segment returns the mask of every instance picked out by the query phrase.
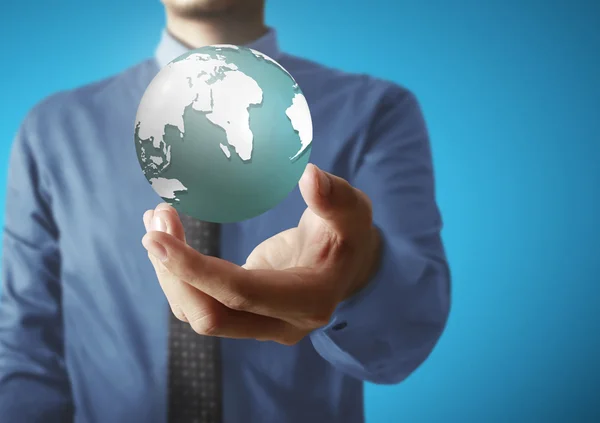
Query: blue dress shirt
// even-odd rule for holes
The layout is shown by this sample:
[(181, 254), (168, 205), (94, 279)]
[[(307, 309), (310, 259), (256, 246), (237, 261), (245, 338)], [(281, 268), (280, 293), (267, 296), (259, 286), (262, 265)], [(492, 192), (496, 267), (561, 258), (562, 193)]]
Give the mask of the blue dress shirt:
[[(58, 93), (37, 104), (27, 115), (14, 141), (9, 168), (0, 311), (0, 418), (1, 422), (161, 423), (166, 422), (168, 306), (140, 240), (145, 233), (141, 214), (161, 202), (143, 175), (136, 158), (133, 136), (136, 110), (144, 90), (160, 68), (187, 49), (165, 32), (154, 57), (111, 78), (76, 89)], [(440, 235), (442, 223), (435, 199), (431, 153), (427, 131), (417, 100), (411, 92), (395, 84), (364, 75), (341, 72), (279, 51), (274, 30), (249, 45), (279, 61), (299, 83), (310, 106), (314, 127), (311, 161), (321, 168), (342, 177), (371, 196), (375, 223), (384, 235), (380, 269), (367, 287), (339, 306), (330, 322), (290, 348), (273, 342), (222, 339), (224, 417), (225, 423), (326, 423), (357, 423), (363, 421), (363, 380), (386, 385), (402, 381), (427, 358), (442, 332), (448, 317), (450, 276)], [(256, 218), (222, 227), (223, 258), (241, 265), (255, 246), (275, 234), (296, 225), (306, 206), (297, 187), (280, 205)]]

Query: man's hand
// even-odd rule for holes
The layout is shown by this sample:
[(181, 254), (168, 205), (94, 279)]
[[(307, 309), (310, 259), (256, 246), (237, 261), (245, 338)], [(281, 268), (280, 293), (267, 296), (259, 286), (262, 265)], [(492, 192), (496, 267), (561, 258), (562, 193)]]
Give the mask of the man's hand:
[(302, 195), (308, 207), (303, 214), (297, 227), (282, 232), (268, 239), (256, 247), (242, 267), (218, 258), (203, 255), (186, 244), (183, 227), (175, 209), (167, 204), (162, 204), (144, 214), (144, 223), (148, 232), (142, 240), (155, 269), (162, 288), (176, 317), (189, 323), (198, 334), (237, 338), (252, 338), (260, 340), (271, 340), (292, 346), (313, 330), (328, 323), (337, 305), (366, 285), (378, 266), (380, 242), (378, 230), (373, 226), (371, 203), (367, 196), (343, 179), (327, 173), (312, 165), (308, 165), (299, 183)]

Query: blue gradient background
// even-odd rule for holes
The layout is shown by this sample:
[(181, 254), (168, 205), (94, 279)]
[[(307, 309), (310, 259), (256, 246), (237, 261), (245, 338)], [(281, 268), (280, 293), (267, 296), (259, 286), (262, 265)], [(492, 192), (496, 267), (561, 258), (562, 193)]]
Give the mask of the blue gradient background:
[[(395, 0), (345, 1), (305, 0), (301, 2), (269, 0), (267, 21), (278, 28), (284, 50), (347, 70), (367, 72), (403, 83), (419, 96), (430, 128), (438, 183), (438, 198), (446, 223), (444, 236), (453, 272), (453, 307), (447, 331), (428, 361), (405, 382), (397, 386), (366, 386), (366, 405), (368, 422), (600, 422), (600, 243), (599, 204), (600, 160), (600, 1), (491, 1)], [(23, 116), (33, 104), (54, 91), (77, 86), (112, 74), (152, 54), (164, 20), (158, 0), (55, 1), (50, 8), (47, 1), (5, 2), (0, 7), (0, 38), (3, 47), (0, 86), (0, 197), (4, 202), (6, 167), (11, 140)]]

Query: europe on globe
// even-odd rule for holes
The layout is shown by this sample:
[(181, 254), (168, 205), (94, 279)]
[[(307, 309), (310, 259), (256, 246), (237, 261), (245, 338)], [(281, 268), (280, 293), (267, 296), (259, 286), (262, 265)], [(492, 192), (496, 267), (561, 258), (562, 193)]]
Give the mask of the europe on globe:
[(138, 160), (145, 176), (156, 193), (179, 211), (201, 220), (220, 223), (237, 222), (257, 216), (276, 206), (295, 188), (309, 160), (313, 131), (309, 107), (301, 90), (294, 78), (277, 62), (263, 53), (245, 47), (230, 45), (214, 45), (192, 50), (175, 59), (159, 71), (147, 88), (137, 110), (134, 139)]

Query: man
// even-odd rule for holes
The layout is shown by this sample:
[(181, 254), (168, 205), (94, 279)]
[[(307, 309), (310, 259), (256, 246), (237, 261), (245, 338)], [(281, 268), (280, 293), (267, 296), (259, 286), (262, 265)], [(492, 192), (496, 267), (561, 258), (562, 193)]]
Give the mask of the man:
[[(0, 308), (0, 417), (7, 422), (255, 422), (363, 422), (363, 380), (386, 385), (404, 380), (426, 359), (442, 333), (449, 311), (449, 273), (440, 237), (441, 221), (435, 201), (433, 174), (427, 133), (417, 101), (410, 92), (394, 84), (362, 75), (346, 74), (280, 52), (274, 31), (263, 24), (263, 0), (164, 0), (168, 25), (154, 57), (110, 79), (54, 95), (40, 103), (26, 116), (14, 143), (10, 164), (2, 269), (3, 287)], [(220, 226), (218, 259), (194, 228), (198, 223), (161, 204), (140, 170), (132, 141), (136, 110), (143, 92), (160, 68), (190, 48), (211, 44), (245, 44), (279, 61), (299, 83), (310, 105), (315, 131), (310, 164), (296, 189), (276, 208), (248, 221)]]

